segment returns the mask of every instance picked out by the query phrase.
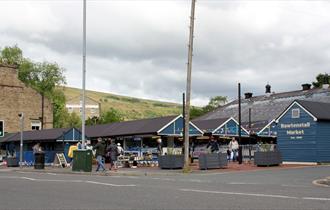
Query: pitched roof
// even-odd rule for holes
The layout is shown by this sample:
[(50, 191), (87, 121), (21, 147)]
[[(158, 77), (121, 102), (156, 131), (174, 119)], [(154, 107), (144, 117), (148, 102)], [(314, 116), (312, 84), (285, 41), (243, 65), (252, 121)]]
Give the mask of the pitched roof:
[(147, 119), (137, 120), (131, 121), (117, 122), (108, 124), (91, 126), (86, 126), (86, 136), (90, 137), (94, 137), (117, 136), (132, 135), (153, 134), (157, 134), (157, 130), (158, 131), (166, 125), (177, 117), (178, 116), (165, 116), (167, 117), (162, 117)]
[[(63, 135), (63, 133), (66, 133), (71, 128), (56, 128), (54, 129), (49, 129), (30, 131), (24, 131), (23, 134), (23, 140), (26, 141), (33, 140), (42, 141), (53, 140), (57, 139)], [(0, 139), (0, 142), (19, 141), (20, 141), (20, 133), (19, 132), (15, 133), (7, 134), (4, 138)]]
[(220, 119), (203, 120), (196, 120), (192, 121), (196, 126), (204, 132), (211, 132), (227, 121), (230, 118), (218, 118)]
[[(249, 120), (249, 108), (251, 108), (251, 119), (252, 123), (261, 124), (267, 125), (270, 121), (278, 117), (293, 101), (301, 99), (309, 101), (314, 101), (330, 103), (330, 89), (315, 88), (315, 89), (306, 90), (290, 91), (292, 92), (275, 93), (268, 95), (255, 96), (249, 99), (242, 99), (241, 102), (242, 124), (247, 125)], [(238, 120), (238, 99), (223, 106), (221, 106), (215, 110), (204, 115), (195, 120), (202, 120), (223, 118), (232, 117)], [(262, 127), (261, 125), (257, 127)]]
[(297, 102), (307, 110), (315, 117), (319, 120), (326, 120), (326, 121), (330, 120), (330, 103), (316, 102), (301, 100), (296, 100)]

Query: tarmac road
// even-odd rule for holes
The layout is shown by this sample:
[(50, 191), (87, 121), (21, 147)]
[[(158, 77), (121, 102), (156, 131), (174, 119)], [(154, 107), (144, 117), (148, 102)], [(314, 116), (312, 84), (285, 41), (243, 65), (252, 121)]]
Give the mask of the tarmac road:
[(15, 172), (7, 170), (0, 170), (0, 187), (1, 191), (0, 200), (0, 209), (330, 209), (330, 187), (322, 187), (312, 184), (313, 180), (330, 176), (330, 166), (319, 166), (281, 170), (269, 170), (242, 172), (212, 173), (182, 175), (162, 176), (97, 176), (66, 174), (25, 172)]

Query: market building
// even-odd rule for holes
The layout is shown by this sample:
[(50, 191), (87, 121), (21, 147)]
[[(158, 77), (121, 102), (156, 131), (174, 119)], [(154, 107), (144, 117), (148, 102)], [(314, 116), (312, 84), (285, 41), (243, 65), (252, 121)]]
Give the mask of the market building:
[(326, 103), (300, 100), (296, 100), (288, 106), (276, 120), (277, 126), (277, 145), (282, 155), (283, 161), (294, 162), (313, 162), (317, 163), (324, 162), (330, 162), (330, 103)]
[[(40, 143), (42, 149), (45, 153), (45, 163), (49, 164), (54, 162), (55, 154), (58, 153), (63, 153), (67, 158), (67, 155), (70, 145), (76, 143), (81, 140), (81, 133), (78, 129), (74, 128), (56, 128), (52, 129), (48, 129), (33, 131), (23, 131), (23, 159), (26, 164), (32, 164), (34, 161), (34, 157), (33, 153), (32, 148), (36, 143)], [(11, 133), (2, 138), (0, 138), (1, 150), (5, 150), (9, 154), (15, 156), (18, 160), (20, 156), (20, 142), (21, 136), (19, 132), (15, 133)]]
[[(24, 130), (40, 130), (42, 126), (42, 98), (40, 94), (35, 90), (27, 86), (22, 82), (18, 78), (18, 72), (16, 68), (17, 67), (0, 64), (0, 120), (4, 120), (4, 129), (5, 133), (16, 132), (20, 130), (20, 119), (18, 115), (21, 113), (24, 113)], [(45, 97), (44, 104), (44, 111), (43, 128), (47, 129), (53, 127), (53, 108), (51, 102)]]
[[(255, 96), (251, 93), (245, 93), (245, 98), (241, 100), (241, 107), (242, 125), (250, 134), (254, 139), (266, 141), (272, 141), (276, 142), (276, 137), (277, 135), (274, 121), (294, 100), (303, 100), (330, 103), (330, 92), (329, 85), (325, 85), (321, 88), (311, 88), (311, 84), (303, 84), (301, 90), (287, 92), (277, 93), (271, 91), (271, 85), (266, 85), (265, 95)], [(196, 119), (196, 121), (202, 120), (221, 119), (233, 117), (236, 120), (238, 120), (238, 100), (235, 100), (210, 112)]]
[[(147, 119), (111, 123), (102, 125), (86, 126), (86, 139), (90, 140), (92, 144), (96, 144), (96, 139), (100, 137), (106, 141), (109, 145), (108, 139), (114, 139), (117, 143), (121, 143), (126, 153), (134, 155), (138, 157), (143, 157), (148, 154), (152, 155), (155, 160), (159, 153), (158, 148), (161, 146), (163, 154), (168, 153), (170, 148), (172, 153), (182, 153), (183, 138), (182, 138), (184, 123), (182, 115), (177, 116), (171, 116)], [(36, 143), (40, 143), (46, 154), (46, 163), (52, 163), (56, 153), (64, 153), (67, 157), (67, 152), (71, 144), (75, 144), (81, 140), (81, 133), (79, 129), (73, 128), (58, 128), (54, 129), (48, 129), (37, 131), (23, 131), (24, 153), (24, 161), (29, 162), (34, 162), (32, 148)], [(19, 149), (20, 133), (7, 133), (4, 138), (0, 138), (1, 149), (13, 154), (19, 159)], [(189, 134), (191, 138), (195, 138), (204, 134), (197, 126), (190, 122)], [(162, 140), (160, 146), (158, 140)]]

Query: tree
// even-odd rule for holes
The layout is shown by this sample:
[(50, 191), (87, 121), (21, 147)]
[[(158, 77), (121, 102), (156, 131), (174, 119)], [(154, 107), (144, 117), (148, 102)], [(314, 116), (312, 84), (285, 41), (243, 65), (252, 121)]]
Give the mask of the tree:
[(190, 116), (193, 119), (203, 115), (214, 110), (220, 106), (225, 104), (227, 101), (227, 97), (223, 96), (217, 96), (210, 98), (209, 104), (205, 106), (200, 108), (201, 107), (191, 107)]
[(54, 128), (60, 128), (65, 127), (66, 123), (70, 116), (65, 106), (66, 102), (65, 96), (62, 90), (60, 89), (55, 89), (52, 94), (53, 110), (53, 124)]
[(101, 124), (100, 121), (101, 123), (101, 119), (99, 117), (95, 116), (91, 117), (93, 118), (89, 117), (88, 118), (85, 122), (86, 125), (94, 125)]
[[(60, 115), (66, 115), (63, 112), (63, 107), (65, 104), (65, 98), (63, 101), (63, 96), (60, 96), (58, 92), (55, 91), (55, 87), (65, 84), (64, 69), (60, 67), (57, 63), (51, 63), (47, 62), (35, 63), (28, 59), (23, 57), (22, 50), (16, 45), (12, 47), (8, 47), (8, 46), (1, 50), (0, 57), (0, 62), (11, 65), (16, 65), (18, 68), (18, 75), (19, 79), (27, 85), (33, 88), (39, 92), (42, 96), (41, 115), (41, 125), (43, 130), (44, 120), (44, 100), (45, 96), (47, 97), (54, 103), (54, 127), (60, 126), (62, 122), (56, 121), (61, 119)], [(58, 111), (63, 113), (55, 113)], [(63, 121), (64, 116), (62, 116)]]
[(80, 116), (74, 112), (72, 113), (67, 115), (67, 117), (64, 123), (63, 127), (70, 128), (68, 127), (73, 127), (77, 128), (81, 127), (82, 124)]
[(212, 97), (209, 102), (208, 105), (206, 105), (203, 109), (206, 113), (212, 111), (220, 106), (225, 104), (227, 101), (227, 97), (225, 96), (214, 96), (216, 97)]
[(16, 65), (16, 66), (20, 65), (23, 60), (23, 56), (22, 51), (17, 45), (12, 46), (14, 47), (9, 47), (7, 46), (3, 49), (1, 50), (0, 57), (0, 63), (11, 65)]
[(316, 78), (316, 82), (313, 82), (313, 86), (314, 88), (318, 88), (322, 87), (323, 84), (329, 84), (330, 82), (330, 76), (326, 73), (324, 74), (318, 74)]
[(206, 113), (203, 109), (204, 108), (199, 107), (195, 107), (193, 105), (190, 109), (190, 118), (193, 119), (198, 117), (201, 116)]
[(114, 122), (118, 122), (123, 121), (123, 118), (121, 113), (117, 110), (113, 108), (110, 108), (107, 112), (103, 113), (102, 113), (100, 121), (101, 124), (111, 123)]

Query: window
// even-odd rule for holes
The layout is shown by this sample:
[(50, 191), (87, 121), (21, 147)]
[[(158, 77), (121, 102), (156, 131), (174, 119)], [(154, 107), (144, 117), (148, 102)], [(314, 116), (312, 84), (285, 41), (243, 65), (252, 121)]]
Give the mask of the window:
[(296, 109), (292, 109), (292, 118), (300, 118), (300, 109), (298, 108)]
[(34, 130), (40, 130), (41, 126), (41, 122), (36, 120), (37, 121), (31, 121), (31, 129)]

